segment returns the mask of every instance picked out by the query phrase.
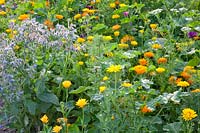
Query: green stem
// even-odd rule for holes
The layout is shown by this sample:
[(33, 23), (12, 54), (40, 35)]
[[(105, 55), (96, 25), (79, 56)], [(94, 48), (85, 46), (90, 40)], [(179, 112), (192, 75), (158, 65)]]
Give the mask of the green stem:
[(83, 115), (82, 122), (82, 133), (84, 133), (84, 107), (82, 110), (82, 117)]

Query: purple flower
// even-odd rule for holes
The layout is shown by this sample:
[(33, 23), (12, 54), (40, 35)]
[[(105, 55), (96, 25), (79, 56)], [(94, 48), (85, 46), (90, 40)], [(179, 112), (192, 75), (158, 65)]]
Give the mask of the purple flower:
[(192, 31), (188, 33), (188, 37), (191, 38), (195, 37), (199, 34), (197, 32), (193, 31)]
[(128, 11), (124, 12), (123, 13), (123, 14), (126, 18), (129, 14), (129, 12)]

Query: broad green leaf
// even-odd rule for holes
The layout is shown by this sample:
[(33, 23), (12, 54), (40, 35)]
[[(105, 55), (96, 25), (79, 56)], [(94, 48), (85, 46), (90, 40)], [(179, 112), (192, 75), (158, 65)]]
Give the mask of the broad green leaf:
[(106, 25), (102, 24), (98, 24), (94, 26), (92, 30), (92, 31), (97, 32), (103, 29), (106, 29), (108, 27)]
[(82, 86), (81, 85), (78, 89), (70, 91), (69, 93), (72, 94), (78, 94), (83, 92), (87, 90), (88, 88), (89, 87)]
[(171, 123), (164, 126), (163, 129), (165, 131), (173, 133), (179, 133), (181, 128), (181, 122), (173, 122), (175, 123)]
[(73, 124), (69, 126), (68, 131), (70, 133), (80, 133), (80, 131), (77, 125)]
[(35, 115), (36, 110), (37, 106), (37, 103), (32, 101), (33, 100), (25, 100), (24, 102), (25, 106), (28, 110), (30, 114)]
[(59, 101), (56, 95), (55, 94), (46, 92), (47, 93), (44, 93), (37, 95), (38, 99), (39, 99), (44, 102), (49, 103), (56, 104), (54, 105), (59, 105)]
[(194, 58), (190, 60), (187, 64), (187, 66), (198, 66), (196, 65), (200, 64), (200, 58), (196, 56)]

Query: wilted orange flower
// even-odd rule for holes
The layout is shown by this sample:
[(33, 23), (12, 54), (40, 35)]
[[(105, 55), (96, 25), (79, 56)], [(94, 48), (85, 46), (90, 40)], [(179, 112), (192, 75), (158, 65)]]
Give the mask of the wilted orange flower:
[(157, 62), (159, 64), (163, 63), (163, 64), (167, 62), (167, 58), (162, 57), (158, 59)]
[(146, 59), (142, 58), (143, 59), (139, 59), (139, 64), (144, 66), (148, 64), (148, 61)]
[(150, 52), (145, 52), (144, 55), (144, 57), (148, 57), (149, 58), (154, 57), (154, 53)]
[(115, 25), (111, 28), (114, 30), (118, 30), (122, 27), (121, 26), (117, 24), (118, 25)]
[(170, 84), (174, 84), (176, 81), (177, 77), (175, 76), (170, 76), (168, 80)]
[(192, 73), (196, 72), (196, 71), (193, 66), (185, 66), (183, 71), (186, 72)]
[(28, 14), (25, 14), (21, 15), (17, 18), (22, 21), (28, 19), (29, 17), (29, 15)]
[(51, 21), (47, 19), (47, 20), (44, 21), (44, 25), (46, 25), (49, 29), (54, 27), (53, 22), (51, 22)]
[(133, 68), (137, 75), (138, 74), (143, 74), (147, 71), (147, 67), (146, 66), (138, 65), (136, 66), (133, 67)]
[(63, 15), (57, 14), (55, 17), (60, 20), (61, 19), (63, 19)]
[(129, 41), (134, 41), (134, 37), (130, 35), (127, 35), (123, 36), (121, 40), (120, 39), (121, 43), (125, 43)]
[(192, 77), (188, 72), (183, 71), (181, 74), (182, 77), (186, 79), (188, 79)]
[(147, 113), (152, 112), (152, 110), (148, 108), (149, 107), (145, 105), (145, 106), (142, 107), (141, 110), (142, 113)]
[(198, 89), (193, 90), (190, 92), (195, 93), (200, 93), (200, 88)]

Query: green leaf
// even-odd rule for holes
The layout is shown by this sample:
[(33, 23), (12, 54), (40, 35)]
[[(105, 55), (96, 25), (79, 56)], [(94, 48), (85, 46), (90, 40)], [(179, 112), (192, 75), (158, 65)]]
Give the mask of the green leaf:
[(59, 101), (56, 95), (55, 94), (46, 92), (47, 93), (44, 93), (37, 95), (38, 99), (39, 99), (44, 102), (49, 103), (56, 104), (54, 105), (59, 105)]
[(69, 126), (68, 131), (70, 133), (80, 133), (80, 131), (77, 125), (73, 124)]
[(28, 110), (31, 115), (35, 115), (36, 109), (37, 107), (37, 103), (32, 101), (33, 100), (25, 100), (24, 102), (25, 106)]
[(175, 123), (171, 123), (164, 126), (163, 129), (165, 131), (173, 133), (179, 133), (181, 128), (181, 122), (173, 122)]
[(200, 58), (199, 58), (196, 56), (188, 62), (187, 66), (198, 66), (196, 65), (200, 64)]
[(93, 27), (92, 31), (97, 32), (99, 31), (107, 28), (107, 26), (103, 24), (97, 24), (97, 25)]
[(78, 94), (83, 92), (89, 89), (87, 88), (89, 87), (82, 86), (81, 85), (78, 89), (70, 91), (69, 93), (72, 94)]

